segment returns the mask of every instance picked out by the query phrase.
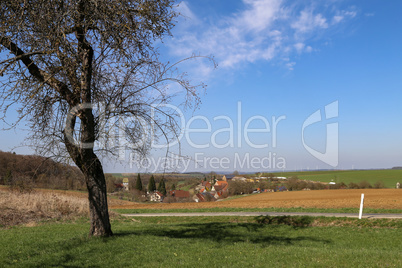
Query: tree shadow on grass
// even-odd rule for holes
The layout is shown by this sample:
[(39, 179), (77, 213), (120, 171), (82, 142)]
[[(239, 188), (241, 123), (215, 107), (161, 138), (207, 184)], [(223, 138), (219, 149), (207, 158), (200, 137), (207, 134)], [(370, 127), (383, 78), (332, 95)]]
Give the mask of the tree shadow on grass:
[(331, 243), (331, 240), (314, 237), (304, 236), (295, 236), (293, 232), (297, 232), (297, 228), (293, 228), (288, 226), (270, 225), (265, 225), (254, 223), (231, 223), (214, 222), (210, 223), (194, 223), (188, 224), (166, 225), (165, 228), (156, 228), (151, 226), (137, 231), (121, 231), (115, 233), (115, 237), (126, 236), (140, 236), (144, 235), (162, 237), (166, 237), (174, 239), (191, 239), (206, 240), (226, 244), (226, 243), (230, 244), (240, 242), (245, 242), (259, 244), (263, 246), (276, 245), (291, 245), (299, 242), (306, 241), (321, 243), (326, 244)]

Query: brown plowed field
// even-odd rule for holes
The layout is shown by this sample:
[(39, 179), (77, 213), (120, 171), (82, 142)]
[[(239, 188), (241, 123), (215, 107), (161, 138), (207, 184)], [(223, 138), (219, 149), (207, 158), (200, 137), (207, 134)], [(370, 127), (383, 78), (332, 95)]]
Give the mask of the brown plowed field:
[[(239, 208), (267, 208), (276, 207), (289, 208), (293, 207), (316, 208), (359, 208), (361, 195), (363, 192), (365, 195), (364, 208), (394, 209), (402, 209), (402, 189), (362, 189), (354, 190), (328, 190), (300, 191), (265, 193), (251, 195), (234, 199), (215, 202), (192, 203), (153, 203), (137, 203), (120, 200), (109, 197), (109, 208), (114, 209), (185, 209), (208, 208), (218, 207)], [(87, 199), (87, 194), (80, 192), (53, 190), (36, 189), (35, 191), (52, 192), (63, 195), (73, 196)], [(6, 187), (0, 187), (0, 190), (6, 190)]]
[(151, 204), (143, 204), (127, 202), (119, 200), (111, 201), (110, 208), (119, 209), (185, 209), (208, 208), (218, 207), (241, 208), (267, 208), (276, 207), (289, 208), (293, 207), (314, 208), (359, 208), (362, 193), (365, 193), (364, 208), (394, 209), (402, 209), (402, 189), (361, 189), (359, 190), (327, 190), (281, 192), (256, 194), (235, 199), (216, 202), (190, 203), (175, 203), (167, 204), (163, 203)]

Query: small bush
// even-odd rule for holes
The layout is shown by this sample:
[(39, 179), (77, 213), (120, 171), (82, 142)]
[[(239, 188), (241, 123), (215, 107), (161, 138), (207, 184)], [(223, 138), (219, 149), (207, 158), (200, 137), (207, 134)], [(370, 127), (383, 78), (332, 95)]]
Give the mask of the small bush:
[(294, 191), (299, 190), (299, 185), (298, 187), (299, 181), (300, 180), (296, 177), (293, 177), (289, 178), (286, 182), (286, 186), (289, 191)]
[(326, 185), (322, 183), (316, 182), (311, 182), (308, 184), (308, 188), (310, 188), (312, 190), (322, 190), (326, 188)]
[(371, 184), (368, 182), (364, 180), (364, 181), (359, 182), (359, 188), (362, 189), (368, 189), (372, 188)]
[[(137, 202), (146, 202), (147, 200), (146, 194), (143, 192), (135, 189), (131, 189), (133, 190), (130, 190), (128, 195), (131, 196), (128, 198), (132, 201)], [(123, 195), (124, 197), (124, 193), (120, 193), (122, 197)]]
[(235, 181), (229, 181), (229, 195), (236, 195), (247, 194), (251, 194), (255, 188), (255, 184), (251, 182)]
[(377, 189), (381, 189), (385, 188), (385, 185), (383, 181), (376, 181), (378, 182), (374, 183), (374, 188)]
[(311, 225), (313, 221), (313, 217), (307, 216), (271, 216), (268, 215), (264, 216), (260, 216), (256, 217), (256, 222), (260, 224), (277, 225), (287, 225), (295, 227), (306, 227)]
[(347, 189), (359, 189), (359, 185), (355, 183), (351, 182), (352, 183), (349, 183), (347, 187), (349, 188)]
[(339, 185), (339, 189), (346, 189), (347, 187), (347, 185), (343, 182), (342, 182), (337, 185)]

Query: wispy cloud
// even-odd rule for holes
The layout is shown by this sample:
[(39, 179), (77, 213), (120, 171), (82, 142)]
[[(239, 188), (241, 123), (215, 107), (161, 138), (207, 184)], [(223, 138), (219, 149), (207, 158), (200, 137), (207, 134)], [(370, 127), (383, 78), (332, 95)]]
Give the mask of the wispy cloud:
[(336, 24), (341, 22), (342, 21), (347, 19), (354, 18), (357, 14), (357, 12), (355, 11), (351, 11), (341, 10), (343, 11), (338, 11), (336, 15), (333, 16), (332, 20), (332, 24)]
[(321, 29), (328, 28), (328, 25), (327, 20), (322, 14), (318, 13), (319, 14), (314, 14), (312, 10), (305, 10), (301, 11), (299, 16), (295, 22), (291, 23), (291, 28), (295, 29), (296, 33), (304, 33), (313, 31), (317, 29)]
[(331, 10), (316, 5), (306, 6), (303, 1), (303, 6), (292, 5), (283, 0), (243, 0), (243, 10), (221, 18), (215, 21), (207, 20), (197, 17), (197, 12), (191, 9), (191, 4), (182, 1), (179, 8), (184, 17), (185, 23), (181, 27), (176, 29), (174, 33), (175, 38), (168, 43), (171, 53), (178, 56), (184, 57), (194, 53), (206, 55), (214, 55), (221, 68), (237, 68), (245, 64), (260, 61), (278, 61), (292, 71), (296, 63), (292, 58), (293, 54), (298, 55), (314, 51), (318, 33), (329, 32), (338, 24), (346, 22), (357, 15), (356, 11), (350, 10), (343, 10), (332, 7)]

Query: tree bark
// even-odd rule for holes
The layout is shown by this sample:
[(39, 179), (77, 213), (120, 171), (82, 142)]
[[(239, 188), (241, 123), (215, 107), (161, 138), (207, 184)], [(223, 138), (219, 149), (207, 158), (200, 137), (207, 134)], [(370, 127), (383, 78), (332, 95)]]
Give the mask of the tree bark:
[(102, 165), (98, 157), (94, 154), (92, 149), (82, 149), (80, 150), (71, 143), (67, 143), (67, 147), (71, 157), (84, 175), (88, 192), (89, 208), (91, 225), (89, 235), (92, 236), (109, 236), (113, 235), (109, 218), (107, 196), (105, 176), (104, 175)]
[(79, 145), (74, 142), (73, 134), (76, 123), (76, 116), (71, 111), (67, 117), (64, 133), (65, 144), (70, 156), (82, 172), (84, 175), (88, 191), (88, 195), (90, 215), (91, 224), (89, 236), (109, 236), (113, 235), (109, 218), (106, 187), (106, 183), (102, 165), (100, 161), (93, 150), (94, 134), (94, 123), (92, 109), (84, 109), (81, 114), (81, 140)]
[(91, 225), (89, 235), (92, 236), (109, 236), (113, 235), (109, 218), (107, 198), (106, 185), (105, 177), (103, 171), (101, 163), (97, 157), (93, 152), (88, 152), (93, 155), (90, 157), (86, 157), (82, 166), (82, 171), (84, 174), (88, 191), (89, 208), (90, 212)]
[(79, 149), (73, 144), (67, 141), (66, 146), (71, 157), (84, 175), (86, 184), (87, 185), (89, 205), (90, 217), (91, 225), (89, 235), (92, 236), (109, 236), (113, 235), (109, 218), (107, 197), (106, 182), (101, 162), (91, 149)]

